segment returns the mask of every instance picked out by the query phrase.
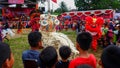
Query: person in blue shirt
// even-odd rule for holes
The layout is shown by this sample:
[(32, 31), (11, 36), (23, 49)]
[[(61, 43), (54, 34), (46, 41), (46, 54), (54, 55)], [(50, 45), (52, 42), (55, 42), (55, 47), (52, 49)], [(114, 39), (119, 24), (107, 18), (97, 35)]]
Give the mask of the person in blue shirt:
[(39, 32), (31, 32), (31, 34), (30, 32), (28, 36), (28, 40), (30, 47), (30, 49), (23, 52), (22, 55), (22, 60), (24, 64), (24, 60), (27, 60), (32, 59), (37, 61), (38, 65), (39, 66), (40, 66), (39, 55), (40, 54), (39, 49), (42, 49), (43, 48), (42, 44), (42, 40), (41, 37), (42, 39), (42, 34)]

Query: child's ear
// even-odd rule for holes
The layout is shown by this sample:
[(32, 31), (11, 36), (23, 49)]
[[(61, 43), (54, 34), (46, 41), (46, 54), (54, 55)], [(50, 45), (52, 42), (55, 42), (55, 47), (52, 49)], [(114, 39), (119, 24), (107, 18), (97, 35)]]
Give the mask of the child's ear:
[(12, 67), (14, 63), (14, 58), (12, 53), (11, 52), (10, 59), (8, 57), (6, 60), (4, 64), (3, 63), (3, 68), (12, 68)]
[(44, 48), (42, 44), (42, 41), (39, 41), (38, 44), (40, 49)]
[(103, 68), (103, 65), (101, 60), (99, 60), (98, 63), (101, 67), (102, 68)]
[(78, 43), (76, 41), (76, 48), (78, 51), (80, 47)]
[(5, 59), (7, 60), (3, 63), (2, 68), (9, 68), (9, 66), (10, 68), (9, 59)]

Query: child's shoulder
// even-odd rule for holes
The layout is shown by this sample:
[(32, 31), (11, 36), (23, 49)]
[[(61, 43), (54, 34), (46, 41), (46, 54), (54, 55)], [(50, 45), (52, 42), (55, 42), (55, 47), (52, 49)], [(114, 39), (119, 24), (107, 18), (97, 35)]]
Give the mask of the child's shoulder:
[(95, 55), (93, 54), (89, 54), (89, 57), (95, 58)]

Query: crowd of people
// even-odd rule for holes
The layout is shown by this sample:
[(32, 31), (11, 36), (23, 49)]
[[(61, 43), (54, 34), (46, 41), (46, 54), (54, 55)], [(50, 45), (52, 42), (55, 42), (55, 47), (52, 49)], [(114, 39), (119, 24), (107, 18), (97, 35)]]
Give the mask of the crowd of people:
[[(76, 42), (76, 48), (79, 52), (79, 55), (73, 59), (69, 59), (70, 56), (72, 56), (70, 47), (63, 45), (59, 48), (59, 52), (57, 53), (56, 49), (52, 46), (49, 46), (45, 48), (43, 48), (42, 41), (42, 34), (40, 32), (36, 31), (34, 32), (30, 32), (28, 36), (28, 40), (30, 47), (30, 49), (23, 52), (21, 57), (23, 62), (24, 68), (38, 68), (38, 67), (43, 68), (97, 68), (97, 66), (98, 62), (96, 58), (93, 54), (88, 51), (90, 49), (92, 40), (92, 35), (90, 33), (86, 32), (82, 32), (77, 35)], [(109, 45), (104, 49), (100, 58), (99, 63), (100, 64), (102, 68), (119, 68), (120, 66), (120, 59), (119, 61), (120, 53), (120, 48), (117, 46), (113, 45)], [(0, 68), (12, 68), (12, 67), (14, 63), (14, 58), (9, 45), (3, 42), (0, 42)], [(36, 67), (33, 67), (33, 64), (29, 64), (32, 62), (30, 61), (34, 62), (35, 66)], [(59, 54), (61, 58), (62, 59), (58, 59), (58, 53), (60, 53)], [(40, 53), (39, 49), (42, 49)]]
[[(21, 56), (23, 62), (24, 68), (61, 68), (97, 68), (98, 61), (94, 55), (94, 54), (89, 52), (89, 50), (91, 47), (93, 37), (92, 36), (89, 32), (85, 32), (85, 22), (78, 19), (78, 20), (65, 19), (63, 22), (63, 20), (58, 18), (60, 20), (60, 24), (56, 26), (56, 30), (59, 31), (60, 31), (63, 29), (68, 30), (68, 28), (72, 28), (72, 30), (76, 30), (77, 31), (76, 44), (76, 48), (79, 52), (79, 55), (74, 58), (70, 59), (68, 58), (70, 57), (72, 52), (71, 53), (71, 48), (65, 45), (61, 45), (58, 52), (56, 51), (55, 47), (51, 46), (47, 46), (45, 49), (43, 44), (42, 46), (42, 35), (39, 31), (40, 25), (38, 22), (38, 21), (34, 20), (35, 22), (33, 26), (33, 23), (30, 23), (32, 30), (28, 35), (28, 42), (30, 46), (30, 49), (28, 50), (23, 51), (22, 56), (22, 58)], [(111, 19), (112, 20), (106, 20), (101, 28), (102, 32), (102, 36), (99, 40), (98, 42), (104, 49), (100, 58), (99, 63), (100, 64), (102, 68), (119, 68), (120, 66), (120, 59), (119, 61), (120, 53), (120, 24), (119, 22), (117, 23)], [(0, 44), (0, 68), (12, 68), (12, 67), (14, 63), (14, 58), (9, 46), (9, 45), (1, 41)], [(7, 22), (5, 28), (9, 28), (8, 25), (8, 23)], [(20, 30), (19, 29), (21, 29), (21, 27), (20, 26), (18, 30), (18, 34)], [(58, 59), (59, 56), (62, 59)], [(19, 25), (21, 24), (20, 22)], [(41, 51), (39, 50), (42, 49)]]
[[(116, 19), (104, 19), (104, 22), (101, 28), (102, 34), (102, 36), (99, 41), (101, 43), (98, 45), (102, 45), (103, 47), (107, 47), (106, 46), (111, 44), (115, 44), (119, 46), (120, 44), (120, 18)], [(77, 35), (79, 32), (85, 32), (86, 31), (85, 26), (86, 23), (85, 20), (80, 20), (80, 18), (76, 16), (75, 17), (77, 18), (73, 19), (75, 18), (65, 18), (61, 16), (58, 16), (58, 18), (60, 22), (60, 23), (57, 27), (56, 25), (56, 30), (59, 31), (66, 30), (67, 31), (69, 29), (75, 30), (76, 32)]]

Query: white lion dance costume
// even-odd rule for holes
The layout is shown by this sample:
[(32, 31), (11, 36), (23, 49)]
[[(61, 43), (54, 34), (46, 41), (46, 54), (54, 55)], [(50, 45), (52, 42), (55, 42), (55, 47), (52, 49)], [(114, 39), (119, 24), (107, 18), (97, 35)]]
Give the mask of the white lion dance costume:
[(41, 22), (40, 20), (41, 28), (41, 32), (43, 36), (43, 44), (45, 47), (48, 46), (53, 46), (58, 50), (60, 46), (65, 45), (70, 47), (72, 51), (73, 54), (76, 55), (78, 54), (78, 52), (75, 47), (71, 40), (65, 35), (66, 34), (56, 32), (55, 29), (56, 25), (59, 25), (60, 22), (59, 21), (55, 16), (50, 15), (46, 15), (42, 17), (41, 15)]

